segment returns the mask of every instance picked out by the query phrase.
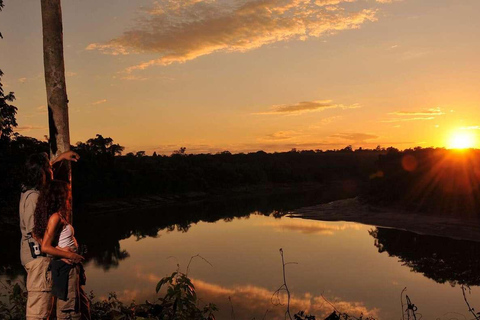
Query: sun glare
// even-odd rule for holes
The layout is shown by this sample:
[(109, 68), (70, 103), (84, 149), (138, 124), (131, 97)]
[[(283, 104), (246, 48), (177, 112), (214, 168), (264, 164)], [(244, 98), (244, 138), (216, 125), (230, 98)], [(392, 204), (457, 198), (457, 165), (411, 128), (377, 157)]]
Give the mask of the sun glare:
[(456, 132), (452, 134), (448, 143), (448, 148), (453, 149), (464, 149), (471, 148), (475, 147), (476, 141), (475, 137), (472, 133), (468, 132)]

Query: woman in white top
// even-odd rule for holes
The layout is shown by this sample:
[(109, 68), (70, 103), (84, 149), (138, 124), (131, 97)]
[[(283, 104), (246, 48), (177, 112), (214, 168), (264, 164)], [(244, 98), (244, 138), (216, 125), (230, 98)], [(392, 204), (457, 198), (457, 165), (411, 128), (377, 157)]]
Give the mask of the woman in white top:
[(78, 250), (78, 245), (74, 235), (74, 230), (71, 224), (69, 190), (70, 192), (70, 185), (64, 181), (52, 180), (49, 184), (40, 194), (35, 212), (35, 226), (33, 232), (37, 238), (42, 238), (41, 245), (41, 249), (43, 253), (50, 255), (57, 259), (52, 261), (51, 265), (52, 269), (52, 277), (54, 281), (54, 294), (55, 292), (55, 278), (59, 281), (65, 281), (65, 289), (62, 295), (57, 295), (57, 319), (90, 319), (88, 299), (83, 291), (80, 276), (83, 269), (80, 263), (85, 259), (76, 253)]
[(40, 254), (38, 244), (42, 242), (43, 232), (38, 240), (32, 235), (34, 226), (34, 214), (39, 194), (48, 184), (53, 178), (52, 165), (56, 162), (64, 160), (69, 161), (78, 161), (79, 155), (72, 151), (66, 151), (51, 161), (46, 153), (31, 154), (27, 159), (23, 170), (22, 191), (19, 206), (19, 212), (20, 230), (22, 234), (20, 256), (22, 264), (27, 272), (26, 288), (28, 292), (26, 310), (26, 316), (27, 320), (34, 319), (49, 319), (51, 311), (51, 274), (49, 270), (49, 266), (51, 258)]

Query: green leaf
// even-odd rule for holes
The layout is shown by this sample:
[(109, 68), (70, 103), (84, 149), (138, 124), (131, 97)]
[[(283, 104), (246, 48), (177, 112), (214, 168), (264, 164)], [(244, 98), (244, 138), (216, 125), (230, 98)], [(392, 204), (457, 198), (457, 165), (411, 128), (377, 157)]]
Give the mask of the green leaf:
[(166, 278), (161, 279), (157, 284), (156, 289), (156, 293), (158, 293), (163, 285), (168, 281), (168, 278), (164, 277)]

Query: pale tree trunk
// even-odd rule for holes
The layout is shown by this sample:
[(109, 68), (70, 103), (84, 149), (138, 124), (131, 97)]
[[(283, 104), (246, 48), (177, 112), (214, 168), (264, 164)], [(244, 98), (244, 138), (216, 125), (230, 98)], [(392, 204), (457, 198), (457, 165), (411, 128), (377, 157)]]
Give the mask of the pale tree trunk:
[[(63, 50), (63, 34), (61, 4), (61, 0), (41, 0), (43, 35), (44, 66), (48, 108), (49, 124), (49, 141), (51, 157), (55, 157), (64, 152), (70, 150), (69, 122), (68, 113), (68, 100), (66, 91), (65, 72)], [(68, 182), (71, 182), (71, 170), (69, 163), (67, 176)]]

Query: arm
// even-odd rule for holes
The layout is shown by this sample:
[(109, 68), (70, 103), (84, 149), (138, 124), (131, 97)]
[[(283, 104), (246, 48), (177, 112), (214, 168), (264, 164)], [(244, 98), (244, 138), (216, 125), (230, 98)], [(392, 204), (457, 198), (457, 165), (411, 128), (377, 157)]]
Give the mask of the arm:
[(41, 248), (42, 252), (49, 254), (56, 257), (68, 259), (75, 263), (79, 263), (85, 259), (83, 257), (73, 252), (61, 250), (57, 248), (52, 246), (52, 243), (54, 239), (56, 234), (56, 230), (62, 225), (60, 217), (56, 212), (50, 218), (42, 241)]
[(62, 160), (65, 160), (72, 161), (76, 162), (80, 157), (76, 152), (70, 150), (60, 154), (59, 156), (51, 160), (51, 165)]

